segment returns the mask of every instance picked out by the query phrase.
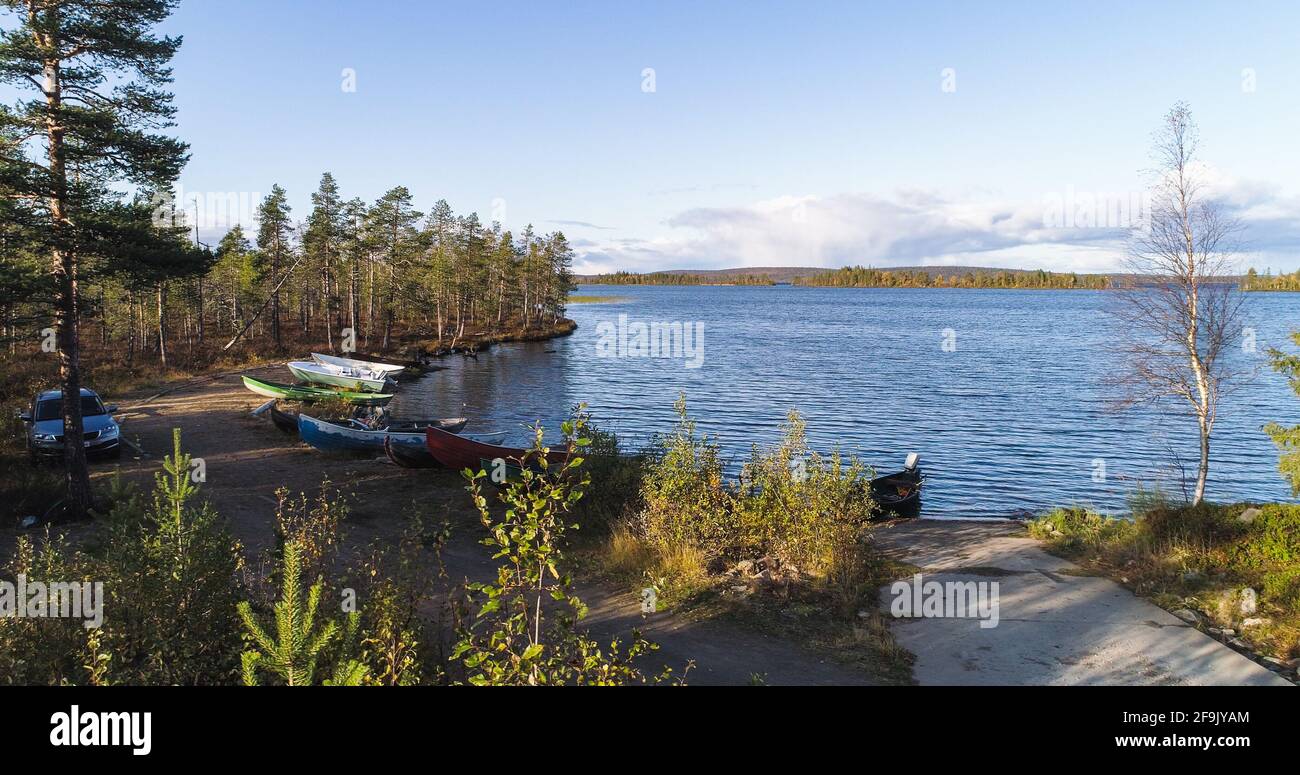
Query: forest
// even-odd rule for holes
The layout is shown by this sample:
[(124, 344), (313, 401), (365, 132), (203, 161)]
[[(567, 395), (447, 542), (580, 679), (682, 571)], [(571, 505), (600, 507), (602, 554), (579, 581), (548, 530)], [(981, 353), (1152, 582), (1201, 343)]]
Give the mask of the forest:
[(1105, 289), (1110, 287), (1109, 275), (1047, 272), (1043, 270), (970, 271), (960, 274), (931, 273), (923, 270), (906, 270), (896, 271), (854, 266), (810, 276), (795, 278), (795, 284), (804, 286), (869, 288), (876, 287), (927, 288), (1061, 289)]
[(1251, 267), (1241, 279), (1241, 290), (1246, 291), (1300, 291), (1300, 271), (1273, 275), (1270, 271), (1262, 274)]
[(604, 285), (773, 285), (774, 281), (768, 276), (761, 274), (712, 274), (657, 272), (643, 274), (625, 271), (619, 271), (613, 273), (585, 276), (581, 279), (585, 283)]
[[(529, 227), (516, 236), (496, 223), (484, 225), (476, 214), (456, 215), (446, 201), (438, 200), (426, 214), (416, 209), (411, 191), (399, 185), (369, 204), (356, 197), (345, 199), (328, 171), (311, 197), (312, 206), (304, 219), (295, 219), (285, 190), (277, 185), (258, 205), (254, 223), (231, 226), (214, 247), (192, 239), (186, 215), (168, 208), (168, 197), (158, 197), (150, 222), (143, 219), (150, 203), (140, 196), (126, 206), (153, 244), (101, 253), (83, 253), (80, 268), (81, 324), (90, 343), (130, 364), (143, 360), (196, 365), (239, 337), (245, 346), (282, 352), (290, 339), (335, 351), (348, 330), (354, 333), (354, 349), (394, 349), (401, 334), (409, 340), (454, 341), (468, 332), (533, 327), (561, 320), (571, 283), (572, 250), (562, 232), (538, 235)], [(17, 221), (10, 220), (0, 233), (0, 304), (6, 348), (11, 354), (37, 345), (54, 312), (48, 285), (48, 259), (23, 240)]]

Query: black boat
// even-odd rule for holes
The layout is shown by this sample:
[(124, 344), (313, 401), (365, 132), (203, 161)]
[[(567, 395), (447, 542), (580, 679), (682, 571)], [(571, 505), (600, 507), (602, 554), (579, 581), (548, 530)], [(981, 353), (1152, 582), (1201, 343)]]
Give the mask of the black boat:
[(914, 518), (919, 516), (921, 507), (921, 492), (923, 477), (919, 467), (919, 456), (914, 453), (908, 455), (904, 471), (874, 478), (870, 484), (871, 494), (879, 510), (876, 519), (903, 518)]
[(384, 451), (389, 460), (395, 465), (405, 468), (433, 468), (440, 467), (438, 463), (424, 446), (412, 447), (400, 444), (393, 444), (391, 438), (385, 437), (384, 442)]
[(298, 431), (298, 418), (296, 413), (281, 412), (278, 408), (278, 402), (272, 404), (269, 411), (274, 424), (280, 431), (290, 434), (297, 435)]

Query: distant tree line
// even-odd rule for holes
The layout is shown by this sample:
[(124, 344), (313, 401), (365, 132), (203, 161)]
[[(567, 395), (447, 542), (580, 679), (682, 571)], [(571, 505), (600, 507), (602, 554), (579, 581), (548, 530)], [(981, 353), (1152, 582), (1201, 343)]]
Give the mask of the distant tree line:
[(620, 285), (775, 285), (774, 281), (766, 275), (758, 274), (719, 274), (679, 273), (657, 272), (643, 274), (623, 271), (582, 277), (583, 282), (593, 284)]
[(1273, 275), (1271, 271), (1261, 274), (1252, 267), (1242, 278), (1240, 287), (1244, 291), (1300, 291), (1300, 271)]
[(1107, 275), (1050, 272), (1042, 270), (1022, 271), (970, 271), (960, 274), (946, 274), (921, 270), (890, 270), (854, 266), (808, 276), (795, 278), (794, 283), (802, 286), (871, 288), (880, 287), (930, 288), (1082, 289), (1105, 289), (1111, 286)]

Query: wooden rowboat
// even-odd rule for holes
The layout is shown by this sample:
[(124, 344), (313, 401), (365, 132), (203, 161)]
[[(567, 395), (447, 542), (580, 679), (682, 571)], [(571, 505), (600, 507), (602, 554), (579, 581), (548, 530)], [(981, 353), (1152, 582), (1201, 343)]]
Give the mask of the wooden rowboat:
[[(334, 452), (383, 452), (386, 439), (396, 446), (419, 448), (424, 445), (424, 435), (426, 428), (413, 428), (409, 430), (368, 429), (353, 423), (346, 424), (329, 422), (300, 413), (298, 417), (299, 436), (303, 441), (320, 450)], [(452, 430), (460, 430), (468, 422), (463, 417), (435, 421), (439, 427), (430, 425), (427, 429), (454, 434)]]
[[(526, 449), (505, 447), (430, 427), (426, 431), (426, 444), (431, 455), (441, 464), (454, 470), (477, 469), (482, 459), (493, 460), (500, 458), (518, 463), (530, 451)], [(548, 456), (548, 461), (553, 464), (561, 464), (564, 460), (567, 453), (563, 450), (552, 450)]]
[(406, 368), (401, 365), (363, 360), (317, 353), (313, 352), (311, 356), (315, 361), (321, 364), (356, 370), (373, 372), (390, 376), (395, 376)]
[(262, 380), (244, 374), (242, 378), (245, 388), (257, 394), (270, 398), (294, 400), (306, 403), (329, 400), (342, 400), (359, 405), (385, 405), (394, 397), (392, 393), (366, 393), (351, 391), (334, 390), (326, 388), (301, 385), (294, 385)]
[(293, 361), (286, 364), (287, 368), (299, 379), (306, 382), (333, 386), (353, 391), (377, 393), (384, 391), (388, 381), (386, 375), (365, 369), (356, 369), (323, 364), (310, 361)]

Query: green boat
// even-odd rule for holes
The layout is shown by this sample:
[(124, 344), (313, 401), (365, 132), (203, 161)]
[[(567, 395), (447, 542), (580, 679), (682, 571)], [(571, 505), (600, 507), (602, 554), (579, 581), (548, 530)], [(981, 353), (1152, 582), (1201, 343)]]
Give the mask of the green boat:
[(343, 400), (356, 405), (378, 406), (387, 404), (395, 395), (390, 393), (371, 393), (329, 389), (315, 386), (293, 385), (261, 380), (243, 374), (242, 379), (245, 387), (256, 394), (271, 398), (294, 400), (306, 403), (333, 400)]

